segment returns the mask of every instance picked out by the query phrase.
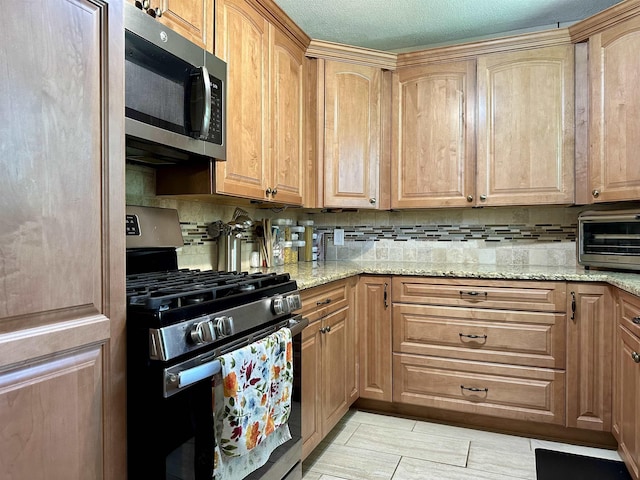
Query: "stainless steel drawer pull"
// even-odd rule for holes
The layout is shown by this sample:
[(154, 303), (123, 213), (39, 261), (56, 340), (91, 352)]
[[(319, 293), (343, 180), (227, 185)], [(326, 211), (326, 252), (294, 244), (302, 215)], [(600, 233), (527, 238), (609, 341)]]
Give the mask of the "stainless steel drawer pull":
[(459, 335), (462, 340), (463, 336), (464, 338), (475, 339), (481, 339), (485, 340), (487, 339), (487, 335), (486, 334), (482, 335), (468, 334), (459, 333)]
[(487, 393), (488, 392), (488, 388), (482, 388), (470, 387), (466, 387), (463, 385), (462, 385), (459, 387), (463, 390), (467, 390), (473, 392), (483, 392)]
[(632, 322), (635, 324), (640, 324), (640, 316), (637, 316), (632, 318)]
[(634, 362), (636, 363), (640, 363), (640, 354), (639, 354), (635, 351), (631, 353), (631, 356)]
[(331, 303), (331, 298), (330, 298), (325, 299), (327, 300), (315, 302), (317, 306), (324, 305)]
[(488, 296), (487, 292), (469, 291), (459, 291), (459, 293), (461, 296), (466, 295), (475, 297), (478, 296), (483, 295), (485, 298), (486, 300), (487, 294)]

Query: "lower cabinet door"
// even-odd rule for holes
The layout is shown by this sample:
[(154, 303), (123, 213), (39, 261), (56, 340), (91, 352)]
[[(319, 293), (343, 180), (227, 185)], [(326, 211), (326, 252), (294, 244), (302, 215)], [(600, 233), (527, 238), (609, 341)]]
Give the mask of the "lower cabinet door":
[(301, 402), (302, 408), (301, 428), (303, 443), (302, 459), (304, 460), (308, 455), (322, 440), (322, 433), (320, 395), (319, 389), (321, 377), (321, 357), (320, 334), (321, 322), (317, 321), (308, 325), (302, 333), (302, 370), (301, 374), (302, 396)]
[(327, 316), (323, 320), (323, 329), (321, 334), (322, 354), (322, 390), (321, 394), (322, 402), (322, 431), (324, 436), (332, 429), (348, 410), (350, 405), (349, 400), (351, 391), (349, 387), (351, 375), (349, 361), (354, 347), (348, 345), (348, 330), (349, 308), (344, 308)]
[(616, 402), (619, 432), (617, 437), (619, 445), (618, 449), (627, 467), (635, 479), (640, 478), (640, 403), (638, 399), (640, 392), (640, 362), (638, 362), (640, 351), (640, 338), (629, 332), (626, 328), (618, 326), (618, 347), (616, 355)]
[(565, 421), (565, 374), (561, 371), (550, 369), (520, 366), (501, 365), (485, 362), (468, 361), (416, 355), (393, 353), (393, 402), (410, 404), (519, 420), (540, 422), (563, 425)]

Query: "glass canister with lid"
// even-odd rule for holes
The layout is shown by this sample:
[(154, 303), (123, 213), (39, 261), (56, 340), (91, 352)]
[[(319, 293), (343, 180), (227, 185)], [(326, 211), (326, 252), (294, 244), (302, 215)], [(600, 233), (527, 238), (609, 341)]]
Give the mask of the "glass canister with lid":
[(309, 262), (313, 260), (313, 254), (312, 250), (313, 246), (314, 224), (314, 220), (301, 220), (303, 221), (298, 221), (298, 225), (304, 227), (304, 241), (305, 239), (304, 256), (300, 259)]

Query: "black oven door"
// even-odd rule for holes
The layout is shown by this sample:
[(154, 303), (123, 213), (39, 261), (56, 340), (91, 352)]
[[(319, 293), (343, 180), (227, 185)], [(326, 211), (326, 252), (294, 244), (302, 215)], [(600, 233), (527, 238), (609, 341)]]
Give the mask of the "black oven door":
[[(213, 469), (213, 455), (215, 444), (213, 421), (213, 400), (212, 377), (208, 377), (190, 384), (185, 388), (168, 396), (165, 387), (157, 388), (166, 382), (166, 368), (146, 370), (146, 379), (141, 375), (136, 383), (136, 372), (130, 371), (133, 376), (129, 380), (128, 405), (128, 460), (130, 480), (211, 480)], [(301, 426), (301, 334), (308, 321), (303, 319), (291, 327), (293, 348), (294, 376), (291, 410), (288, 425), (292, 438), (274, 450), (266, 464), (245, 478), (248, 479), (276, 480), (301, 478), (301, 459), (302, 449)], [(190, 382), (191, 372), (185, 372), (185, 382)]]

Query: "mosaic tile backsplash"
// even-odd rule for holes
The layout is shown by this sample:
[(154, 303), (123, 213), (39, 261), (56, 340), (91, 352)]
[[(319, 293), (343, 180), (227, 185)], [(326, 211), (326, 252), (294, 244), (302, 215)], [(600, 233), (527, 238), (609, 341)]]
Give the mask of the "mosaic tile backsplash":
[[(374, 260), (415, 261), (507, 265), (576, 265), (576, 242), (577, 218), (581, 209), (577, 207), (512, 207), (470, 209), (437, 209), (402, 211), (373, 211), (330, 213), (310, 212), (298, 209), (288, 209), (283, 212), (266, 209), (251, 209), (243, 206), (254, 220), (265, 218), (291, 218), (295, 220), (313, 220), (318, 233), (322, 233), (325, 260)], [(127, 164), (127, 203), (178, 209), (185, 245), (178, 253), (180, 268), (217, 268), (217, 241), (208, 235), (207, 225), (216, 220), (229, 221), (236, 207), (225, 205), (155, 196), (155, 169), (143, 166)], [(243, 245), (243, 268), (247, 268), (251, 251), (257, 249), (256, 240), (249, 231)], [(336, 227), (344, 230), (345, 238), (344, 246), (333, 245), (333, 231)]]

